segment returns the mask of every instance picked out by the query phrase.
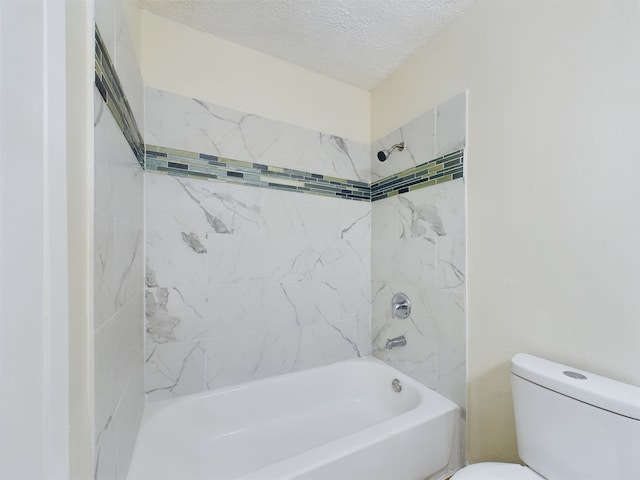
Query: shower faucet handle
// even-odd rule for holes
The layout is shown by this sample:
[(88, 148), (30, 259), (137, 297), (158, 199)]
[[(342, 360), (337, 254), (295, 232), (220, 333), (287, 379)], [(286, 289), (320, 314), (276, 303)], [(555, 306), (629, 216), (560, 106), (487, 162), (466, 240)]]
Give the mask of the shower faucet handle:
[(403, 304), (398, 304), (394, 305), (394, 316), (401, 318), (406, 318), (408, 315), (409, 308), (409, 304), (407, 303), (401, 303)]
[(411, 312), (411, 303), (407, 295), (401, 292), (400, 292), (393, 295), (391, 302), (392, 306), (392, 312), (393, 316), (400, 319), (404, 319), (408, 318)]

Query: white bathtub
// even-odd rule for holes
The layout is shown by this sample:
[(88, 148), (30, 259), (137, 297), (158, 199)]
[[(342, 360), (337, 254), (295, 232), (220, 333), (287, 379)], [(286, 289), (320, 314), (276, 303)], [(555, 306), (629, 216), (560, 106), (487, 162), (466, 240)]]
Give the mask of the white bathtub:
[[(364, 358), (207, 392), (147, 406), (127, 480), (265, 480), (304, 479), (341, 480), (416, 480), (445, 478), (458, 465), (456, 461), (459, 408), (455, 404), (382, 362), (372, 358)], [(395, 377), (400, 380), (403, 390), (397, 394), (391, 386)]]

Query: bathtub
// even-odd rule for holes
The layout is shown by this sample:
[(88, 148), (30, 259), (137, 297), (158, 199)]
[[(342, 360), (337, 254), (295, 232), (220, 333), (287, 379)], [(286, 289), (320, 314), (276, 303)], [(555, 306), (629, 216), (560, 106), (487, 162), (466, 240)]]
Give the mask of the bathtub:
[[(417, 480), (446, 478), (456, 466), (459, 406), (382, 362), (372, 358), (362, 358), (157, 403), (147, 404), (127, 480), (341, 480)], [(395, 392), (392, 383), (394, 379), (400, 380), (401, 392)]]

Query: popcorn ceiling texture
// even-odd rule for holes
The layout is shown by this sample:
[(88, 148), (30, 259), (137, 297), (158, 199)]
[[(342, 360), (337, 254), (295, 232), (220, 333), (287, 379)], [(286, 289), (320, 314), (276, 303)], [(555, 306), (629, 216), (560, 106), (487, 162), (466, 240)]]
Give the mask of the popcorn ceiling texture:
[(419, 47), (475, 0), (197, 0), (140, 0), (142, 8), (166, 18), (215, 35), (316, 72), (332, 77), (366, 90), (371, 90), (391, 73)]

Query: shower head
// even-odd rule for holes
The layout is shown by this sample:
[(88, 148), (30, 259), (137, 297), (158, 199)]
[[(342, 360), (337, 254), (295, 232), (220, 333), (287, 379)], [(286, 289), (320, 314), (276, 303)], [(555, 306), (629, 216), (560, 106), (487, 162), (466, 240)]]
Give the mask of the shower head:
[(401, 142), (399, 143), (394, 145), (388, 150), (382, 150), (377, 153), (377, 157), (380, 162), (382, 162), (386, 161), (392, 152), (397, 148), (399, 151), (403, 151), (405, 147), (405, 142)]

